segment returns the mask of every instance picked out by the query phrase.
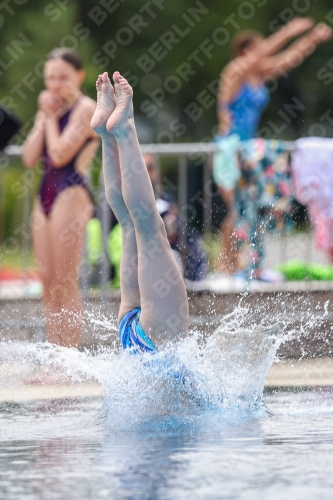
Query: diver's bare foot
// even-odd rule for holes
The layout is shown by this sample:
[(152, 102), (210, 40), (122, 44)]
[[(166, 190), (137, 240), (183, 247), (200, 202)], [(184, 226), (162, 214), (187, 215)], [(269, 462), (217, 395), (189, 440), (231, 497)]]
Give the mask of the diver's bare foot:
[(91, 128), (98, 134), (102, 136), (107, 133), (106, 124), (110, 116), (113, 112), (115, 108), (116, 104), (115, 95), (113, 87), (108, 76), (107, 72), (102, 73), (104, 74), (98, 76), (96, 83), (97, 97), (97, 103), (95, 112), (91, 120)]
[(133, 119), (133, 107), (132, 100), (133, 92), (132, 88), (124, 77), (121, 76), (119, 72), (115, 72), (113, 75), (116, 104), (115, 110), (109, 118), (106, 125), (107, 130), (118, 138), (122, 136), (126, 131), (126, 127)]

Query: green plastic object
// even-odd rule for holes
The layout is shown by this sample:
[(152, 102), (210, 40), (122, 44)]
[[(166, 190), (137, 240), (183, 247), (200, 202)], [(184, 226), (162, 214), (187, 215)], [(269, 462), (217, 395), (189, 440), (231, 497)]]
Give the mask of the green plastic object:
[(328, 265), (316, 264), (311, 264), (310, 266), (310, 270), (311, 278), (314, 280), (321, 280), (328, 281), (333, 280), (333, 267)]
[(101, 221), (97, 218), (93, 218), (89, 220), (86, 229), (86, 241), (87, 257), (90, 264), (93, 265), (99, 264), (101, 260), (103, 250), (102, 235), (102, 228)]
[(328, 265), (321, 264), (307, 263), (300, 261), (295, 260), (293, 261), (289, 261), (280, 265), (275, 268), (282, 273), (287, 281), (315, 280), (319, 280), (328, 281), (333, 280), (333, 267)]
[(112, 288), (120, 288), (120, 264), (122, 252), (122, 236), (120, 224), (117, 224), (111, 231), (108, 237), (107, 244), (107, 248), (110, 261), (114, 265), (115, 275), (112, 284)]

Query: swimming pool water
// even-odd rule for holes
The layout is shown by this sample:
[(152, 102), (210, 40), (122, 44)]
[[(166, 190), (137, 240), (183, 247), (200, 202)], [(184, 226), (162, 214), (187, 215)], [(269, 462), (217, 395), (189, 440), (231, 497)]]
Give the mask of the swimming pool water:
[(273, 413), (246, 419), (233, 424), (208, 410), (198, 426), (171, 428), (161, 431), (112, 431), (98, 415), (103, 400), (34, 402), (27, 404), (2, 404), (0, 411), (0, 498), (5, 500), (134, 499), (192, 499), (315, 500), (333, 499), (333, 391), (315, 392), (278, 392), (265, 395), (265, 402)]
[(24, 363), (37, 369), (42, 366), (63, 372), (75, 383), (82, 383), (92, 378), (102, 383), (105, 399), (82, 400), (36, 401), (25, 404), (2, 404), (0, 411), (0, 500), (84, 500), (88, 499), (189, 500), (203, 499), (300, 500), (331, 499), (333, 488), (333, 391), (266, 394), (263, 400), (264, 383), (278, 347), (285, 339), (282, 324), (262, 326), (248, 323), (246, 311), (237, 310), (223, 321), (213, 334), (204, 339), (195, 333), (172, 344), (166, 345), (153, 355), (134, 355), (128, 350), (102, 349), (96, 353), (82, 352), (45, 343), (25, 346), (24, 352), (13, 352), (12, 345), (2, 344), (0, 350), (0, 386), (9, 387), (20, 382), (15, 378), (11, 380), (5, 367), (13, 364), (19, 368)]

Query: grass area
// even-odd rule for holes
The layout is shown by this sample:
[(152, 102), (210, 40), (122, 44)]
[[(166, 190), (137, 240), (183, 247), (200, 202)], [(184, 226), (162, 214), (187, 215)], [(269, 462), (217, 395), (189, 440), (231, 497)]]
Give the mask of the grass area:
[(212, 271), (216, 268), (218, 262), (221, 256), (222, 250), (219, 234), (212, 234), (206, 235), (203, 239), (203, 246), (207, 253), (209, 265), (209, 270)]
[(34, 269), (37, 267), (34, 255), (32, 249), (29, 249), (27, 255), (23, 256), (21, 252), (18, 252), (14, 254), (8, 253), (2, 253), (0, 261), (0, 268), (4, 268), (8, 267), (20, 270), (25, 268)]

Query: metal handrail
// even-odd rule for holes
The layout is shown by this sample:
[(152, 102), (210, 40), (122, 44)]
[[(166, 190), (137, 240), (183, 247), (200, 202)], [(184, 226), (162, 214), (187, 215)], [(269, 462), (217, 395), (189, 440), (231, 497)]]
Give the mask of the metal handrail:
[[(217, 142), (201, 142), (197, 143), (142, 144), (141, 149), (143, 153), (161, 156), (174, 156), (178, 157), (178, 201), (179, 209), (186, 210), (187, 206), (188, 184), (187, 173), (188, 175), (188, 163), (185, 158), (198, 159), (198, 155), (201, 156), (200, 160), (203, 165), (203, 188), (202, 192), (204, 229), (205, 234), (211, 232), (212, 205), (211, 180), (211, 166), (210, 157), (215, 153), (219, 151), (219, 146)], [(104, 192), (103, 186), (101, 186), (100, 201), (101, 215), (104, 241), (106, 241), (108, 227), (109, 207)], [(101, 291), (103, 300), (107, 297), (107, 278), (110, 266), (105, 249), (102, 261), (101, 278)], [(17, 158), (21, 156), (23, 148), (21, 145), (10, 145), (4, 150), (3, 154), (8, 157)], [(184, 218), (180, 217), (180, 246), (184, 251), (186, 246), (185, 227), (186, 223)], [(279, 141), (279, 145), (284, 149), (290, 151), (294, 149), (294, 142), (290, 141)], [(29, 218), (28, 207), (28, 194), (24, 204), (24, 217)], [(29, 242), (25, 240), (24, 245), (26, 249)], [(240, 142), (239, 149), (244, 146)]]
[[(152, 143), (146, 144), (142, 144), (141, 147), (142, 152), (148, 154), (155, 154), (163, 156), (169, 155), (173, 156), (184, 155), (188, 155), (197, 153), (208, 154), (212, 154), (219, 151), (219, 147), (217, 142), (200, 142), (198, 143), (175, 143), (161, 144), (163, 143), (156, 144)], [(22, 152), (22, 145), (11, 145), (4, 150), (4, 154), (8, 156), (17, 157), (21, 156)], [(279, 141), (283, 149), (292, 151), (295, 147), (294, 141)], [(242, 149), (242, 143), (240, 143), (239, 148)]]
[[(212, 206), (212, 198), (211, 185), (212, 181), (211, 170), (211, 156), (220, 150), (217, 142), (201, 142), (199, 143), (143, 144), (141, 146), (142, 153), (153, 154), (163, 157), (178, 157), (178, 199), (179, 209), (186, 209), (188, 189), (188, 166), (187, 158), (192, 159), (199, 159), (203, 166), (203, 187), (202, 191), (204, 218), (204, 230), (206, 233), (211, 231)], [(100, 185), (99, 201), (100, 199), (102, 224), (104, 240), (107, 236), (109, 207), (104, 192), (104, 187)], [(102, 261), (101, 278), (101, 298), (106, 299), (108, 295), (107, 292), (107, 278), (110, 266), (105, 250)], [(18, 145), (11, 145), (4, 150), (3, 155), (12, 158), (19, 158), (22, 154), (22, 146)], [(36, 340), (42, 339), (43, 323), (37, 321), (32, 325), (36, 335)], [(30, 216), (29, 209), (29, 194), (27, 194), (24, 201), (23, 212), (24, 220), (28, 221)], [(184, 248), (186, 244), (185, 231), (185, 220), (180, 217), (181, 231), (181, 246)], [(292, 151), (295, 147), (294, 142), (289, 141), (285, 142), (279, 141), (279, 144), (286, 150)], [(18, 319), (16, 324), (9, 323), (11, 328), (20, 324), (20, 328), (27, 325)], [(23, 248), (26, 250), (29, 244), (29, 238), (24, 236), (27, 240), (23, 242)], [(242, 149), (242, 143), (238, 148)]]

